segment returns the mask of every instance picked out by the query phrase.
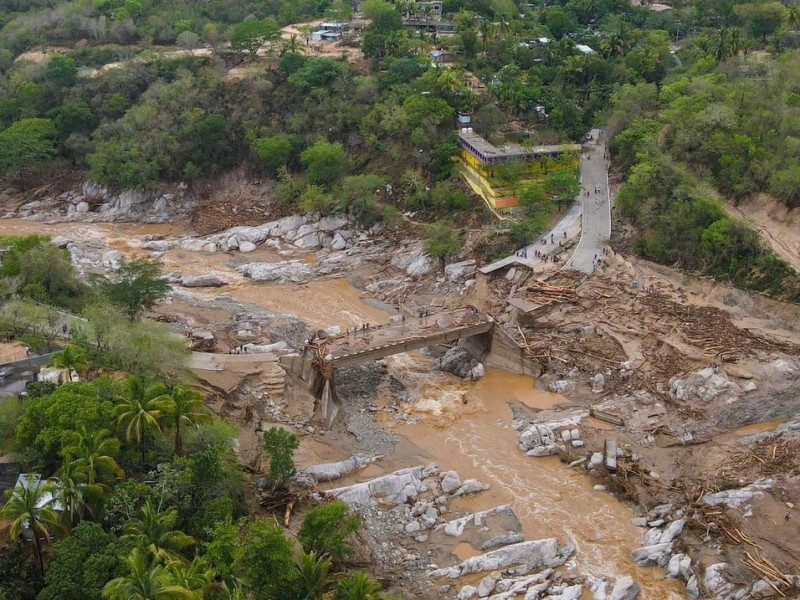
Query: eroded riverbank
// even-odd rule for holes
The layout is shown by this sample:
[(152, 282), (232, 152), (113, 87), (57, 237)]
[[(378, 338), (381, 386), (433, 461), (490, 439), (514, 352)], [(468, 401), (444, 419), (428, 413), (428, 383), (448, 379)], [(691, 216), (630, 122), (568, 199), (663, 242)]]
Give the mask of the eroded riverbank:
[[(325, 433), (292, 419), (288, 424), (307, 432), (298, 459), (300, 466), (341, 459), (361, 450), (388, 449), (384, 458), (342, 483), (359, 481), (400, 468), (433, 462), (491, 486), (489, 490), (451, 502), (452, 516), (509, 503), (520, 521), (525, 540), (550, 536), (577, 546), (567, 572), (612, 579), (629, 574), (643, 586), (640, 598), (683, 598), (683, 584), (665, 578), (663, 569), (637, 567), (630, 557), (631, 551), (641, 545), (642, 531), (631, 524), (632, 512), (608, 493), (593, 491), (593, 481), (577, 470), (569, 470), (554, 457), (531, 458), (518, 449), (518, 433), (511, 425), (521, 407), (532, 412), (566, 403), (587, 392), (568, 379), (566, 397), (534, 390), (534, 380), (489, 369), (485, 378), (475, 383), (430, 370), (434, 359), (414, 354), (390, 357), (382, 374), (368, 381), (373, 400), (358, 403), (343, 394), (345, 411), (358, 413), (359, 422), (354, 428)], [(383, 310), (367, 299), (360, 288), (380, 289), (407, 286), (408, 276), (396, 273), (428, 266), (410, 253), (395, 265), (389, 265), (385, 243), (363, 238), (361, 246), (338, 254), (327, 248), (311, 252), (280, 240), (248, 251), (202, 250), (175, 225), (75, 224), (50, 225), (25, 221), (0, 221), (0, 235), (38, 233), (68, 240), (74, 260), (87, 267), (110, 271), (121, 254), (161, 257), (177, 292), (157, 310), (163, 316), (213, 331), (219, 352), (242, 342), (267, 343), (286, 340), (296, 347), (309, 327), (317, 329), (387, 322), (393, 307)], [(247, 262), (260, 264), (263, 271), (273, 264), (282, 264), (285, 278), (296, 268), (306, 273), (296, 283), (259, 283), (239, 270)], [(251, 408), (264, 408), (264, 395), (249, 393), (252, 381), (234, 379), (228, 384), (233, 395), (228, 410), (245, 401), (231, 416), (239, 418)], [(438, 566), (448, 566), (479, 551), (468, 543), (461, 541), (435, 551)], [(601, 334), (580, 321), (565, 332), (576, 331), (588, 356), (617, 356), (593, 345)], [(673, 450), (656, 447), (640, 451), (656, 470), (670, 474)], [(218, 288), (184, 286), (180, 277), (213, 275), (224, 281)], [(588, 439), (602, 440), (609, 425), (586, 418), (580, 427)], [(456, 298), (449, 291), (470, 289), (464, 282), (451, 284), (449, 275), (444, 284), (429, 283), (444, 299)], [(255, 448), (259, 440), (253, 425), (245, 424), (240, 442)], [(280, 418), (279, 398), (270, 396), (262, 419)], [(474, 292), (466, 300), (480, 305), (484, 298)], [(269, 328), (247, 322), (261, 319), (274, 323)], [(639, 439), (617, 430), (630, 445)], [(659, 404), (647, 414), (666, 414)], [(355, 441), (349, 431), (360, 431), (362, 441)], [(434, 303), (436, 295), (431, 293), (423, 302)], [(605, 370), (611, 384), (617, 373)], [(596, 323), (606, 323), (610, 317), (604, 314)], [(287, 325), (287, 315), (300, 319)], [(633, 427), (640, 426), (634, 413)]]

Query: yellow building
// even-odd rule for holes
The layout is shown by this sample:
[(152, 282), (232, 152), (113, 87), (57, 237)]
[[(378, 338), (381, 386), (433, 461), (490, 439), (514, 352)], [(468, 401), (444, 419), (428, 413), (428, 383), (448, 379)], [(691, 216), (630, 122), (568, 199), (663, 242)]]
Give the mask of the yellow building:
[(518, 187), (527, 183), (541, 181), (547, 174), (563, 169), (578, 170), (581, 145), (573, 144), (542, 146), (529, 148), (518, 145), (508, 145), (498, 148), (468, 128), (460, 130), (458, 140), (462, 150), (459, 159), (459, 172), (471, 188), (495, 209), (518, 206), (516, 191)]

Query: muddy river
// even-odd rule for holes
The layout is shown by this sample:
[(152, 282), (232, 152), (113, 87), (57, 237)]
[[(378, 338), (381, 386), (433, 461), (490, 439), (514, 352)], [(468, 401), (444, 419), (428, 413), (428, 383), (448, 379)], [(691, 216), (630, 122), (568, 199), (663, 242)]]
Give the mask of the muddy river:
[[(415, 401), (405, 408), (411, 423), (382, 416), (382, 423), (408, 440), (399, 445), (393, 463), (423, 464), (436, 461), (442, 469), (456, 469), (463, 478), (474, 478), (491, 485), (491, 490), (457, 502), (452, 508), (475, 511), (510, 502), (522, 524), (526, 539), (554, 536), (577, 545), (574, 563), (580, 573), (612, 578), (631, 574), (642, 586), (641, 598), (648, 600), (684, 598), (682, 584), (665, 578), (663, 570), (637, 567), (628, 556), (641, 540), (645, 531), (630, 524), (633, 512), (606, 493), (593, 492), (590, 479), (565, 467), (555, 458), (528, 458), (516, 446), (518, 433), (509, 426), (513, 416), (508, 401), (515, 400), (534, 408), (548, 408), (568, 400), (561, 396), (536, 390), (532, 379), (491, 369), (478, 383), (466, 382), (450, 375), (429, 371), (432, 360), (416, 352), (388, 358), (389, 372), (405, 384)], [(167, 269), (193, 274), (222, 272), (231, 285), (214, 290), (188, 290), (199, 297), (211, 297), (224, 291), (239, 300), (294, 315), (317, 327), (337, 324), (345, 327), (363, 322), (386, 323), (389, 314), (362, 299), (362, 294), (344, 279), (318, 281), (303, 285), (255, 285), (235, 273), (227, 263), (242, 257), (224, 253), (211, 254), (171, 251), (163, 257)], [(141, 247), (143, 234), (179, 235), (178, 228), (168, 225), (101, 224), (61, 224), (55, 226), (25, 221), (0, 220), (0, 235), (36, 233), (65, 236), (76, 241), (104, 241), (110, 247), (134, 254)], [(262, 249), (247, 256), (247, 260), (284, 260), (279, 256)], [(474, 552), (469, 546), (463, 544), (455, 550), (462, 558)]]
[[(533, 408), (549, 408), (569, 401), (560, 395), (536, 390), (532, 378), (488, 368), (486, 377), (475, 383), (466, 382), (448, 374), (430, 371), (432, 360), (415, 352), (387, 358), (390, 373), (402, 381), (417, 399), (406, 412), (418, 420), (413, 424), (384, 422), (436, 460), (442, 469), (455, 469), (463, 478), (474, 478), (491, 486), (490, 490), (453, 503), (453, 508), (471, 511), (482, 510), (510, 502), (522, 525), (526, 540), (552, 536), (576, 545), (575, 565), (580, 573), (603, 577), (632, 576), (643, 586), (640, 598), (656, 600), (684, 598), (682, 585), (665, 577), (662, 569), (637, 567), (630, 559), (630, 552), (639, 546), (644, 530), (631, 525), (632, 511), (606, 493), (593, 492), (590, 478), (566, 468), (556, 457), (532, 458), (525, 456), (516, 446), (518, 434), (510, 425), (513, 416), (508, 402), (514, 400)], [(455, 548), (462, 558), (475, 553), (468, 544)], [(426, 463), (427, 456), (412, 456), (408, 462)], [(399, 452), (413, 452), (412, 446), (400, 444)]]

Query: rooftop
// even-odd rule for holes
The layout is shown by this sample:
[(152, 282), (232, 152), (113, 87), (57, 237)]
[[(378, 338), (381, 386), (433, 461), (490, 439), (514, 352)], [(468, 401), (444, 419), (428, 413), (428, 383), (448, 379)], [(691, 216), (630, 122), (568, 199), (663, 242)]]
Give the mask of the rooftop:
[(558, 154), (565, 151), (578, 151), (581, 147), (577, 144), (559, 145), (549, 145), (534, 147), (526, 147), (516, 144), (509, 144), (501, 147), (497, 147), (474, 132), (461, 130), (459, 133), (459, 138), (482, 155), (486, 159), (510, 157), (531, 156), (550, 154)]

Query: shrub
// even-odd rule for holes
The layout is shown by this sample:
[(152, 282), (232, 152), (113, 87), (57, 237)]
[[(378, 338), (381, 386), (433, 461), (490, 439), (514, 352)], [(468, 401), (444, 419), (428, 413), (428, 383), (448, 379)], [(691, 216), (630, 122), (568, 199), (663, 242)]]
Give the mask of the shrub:
[(343, 501), (334, 501), (311, 509), (306, 515), (302, 523), (299, 533), (299, 538), (306, 552), (315, 552), (319, 554), (327, 554), (335, 562), (339, 563), (353, 553), (353, 548), (347, 539), (360, 528), (360, 522), (358, 517), (349, 513), (349, 508)]

